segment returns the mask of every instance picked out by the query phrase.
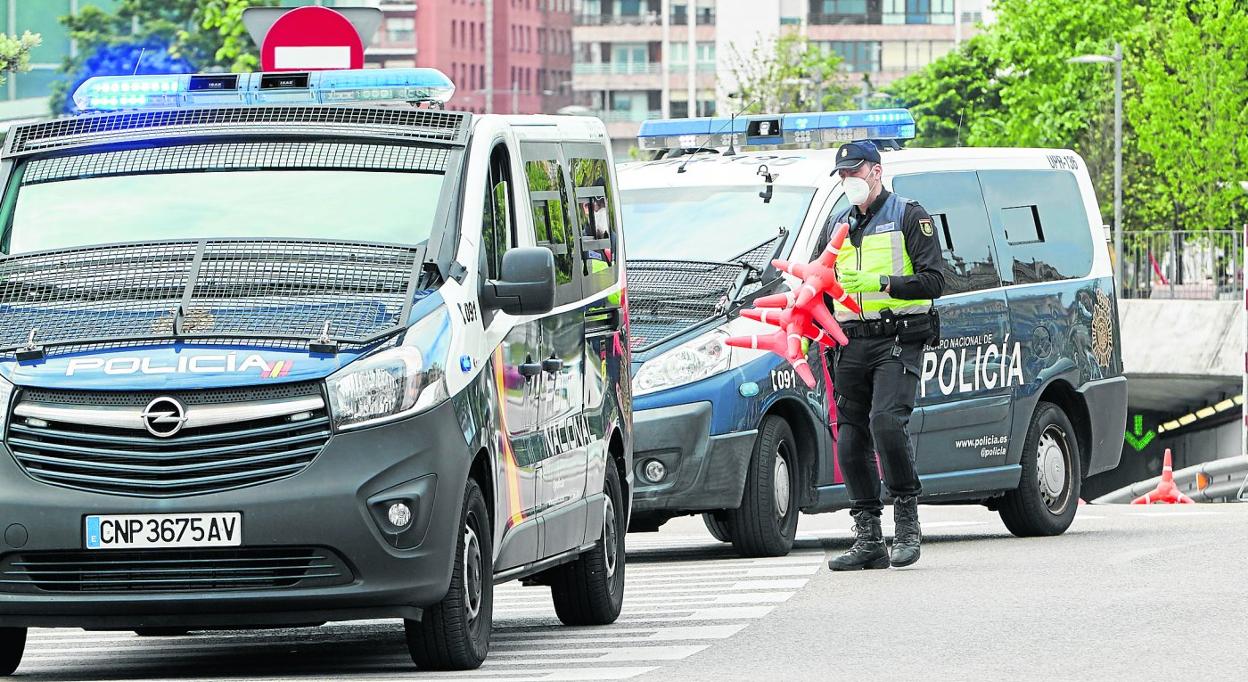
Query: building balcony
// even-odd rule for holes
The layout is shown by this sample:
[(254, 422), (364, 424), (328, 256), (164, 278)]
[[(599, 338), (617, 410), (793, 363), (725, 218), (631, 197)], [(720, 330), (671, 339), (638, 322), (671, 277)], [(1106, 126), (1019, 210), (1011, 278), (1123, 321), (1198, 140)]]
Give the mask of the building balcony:
[(643, 111), (641, 110), (618, 110), (614, 111), (592, 110), (589, 114), (600, 119), (609, 124), (616, 123), (639, 123), (648, 120), (661, 118), (662, 115), (660, 110)]
[[(715, 73), (717, 70), (717, 64), (713, 62), (698, 62), (695, 68), (697, 74), (710, 73)], [(684, 75), (688, 73), (688, 64), (675, 62), (670, 65), (669, 73)]]
[[(808, 23), (813, 26), (816, 25), (864, 25), (873, 23), (871, 15), (865, 14), (829, 14), (813, 13), (808, 16)], [(874, 23), (879, 24), (878, 18)]]
[(614, 62), (610, 63), (575, 63), (572, 72), (576, 75), (643, 75), (660, 73), (661, 64), (657, 62), (636, 63), (622, 62)]
[[(648, 12), (634, 15), (588, 14), (574, 14), (574, 25), (579, 26), (657, 26), (661, 24), (661, 15), (657, 12)], [(700, 26), (713, 26), (716, 22), (715, 12), (711, 11), (701, 11), (696, 14), (696, 24)], [(669, 24), (673, 26), (686, 26), (689, 18), (683, 13), (672, 13), (669, 17)]]
[[(662, 90), (663, 76), (658, 63), (654, 70), (638, 74), (617, 73), (609, 70), (580, 70), (585, 66), (597, 66), (579, 64), (574, 67), (573, 90), (582, 92), (591, 91), (609, 91)], [(696, 87), (703, 89), (715, 89), (717, 74), (713, 65), (699, 65), (696, 75)], [(678, 70), (674, 69), (668, 74), (668, 87), (674, 90), (686, 89), (688, 82), (688, 74), (687, 67), (683, 67)]]
[(583, 14), (574, 14), (574, 25), (579, 26), (658, 26), (661, 22), (661, 15), (656, 12), (634, 15)]
[[(574, 41), (578, 43), (597, 42), (659, 42), (663, 39), (662, 27), (658, 24), (646, 25), (580, 25), (574, 28)], [(716, 29), (713, 25), (698, 25), (695, 29), (695, 40), (702, 42), (715, 41)], [(688, 27), (683, 25), (672, 25), (669, 29), (669, 39), (674, 42), (686, 41), (688, 36)]]
[[(852, 24), (828, 24), (818, 25), (812, 24), (807, 27), (807, 39), (815, 41), (883, 41), (926, 40), (954, 40), (957, 31), (954, 25), (934, 25), (912, 24), (908, 25)], [(962, 35), (965, 40), (978, 31), (970, 26), (963, 26)]]

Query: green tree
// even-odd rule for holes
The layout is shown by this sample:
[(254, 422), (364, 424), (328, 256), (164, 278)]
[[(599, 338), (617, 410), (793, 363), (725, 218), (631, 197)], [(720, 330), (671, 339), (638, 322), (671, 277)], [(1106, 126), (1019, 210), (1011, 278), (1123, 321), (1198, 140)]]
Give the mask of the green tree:
[(5, 82), (7, 73), (25, 71), (29, 70), (29, 54), (31, 50), (41, 44), (41, 36), (26, 31), (19, 37), (4, 34), (0, 34), (0, 85)]
[(759, 40), (747, 55), (743, 55), (734, 49), (730, 57), (730, 66), (742, 101), (748, 103), (746, 111), (781, 113), (853, 109), (853, 96), (857, 91), (856, 87), (846, 82), (841, 66), (843, 60), (834, 52), (818, 47), (799, 34), (785, 33), (775, 40)]
[(982, 118), (999, 127), (1001, 118), (1001, 82), (996, 75), (1004, 67), (990, 42), (991, 34), (980, 34), (965, 42), (959, 50), (952, 51), (920, 71), (898, 80), (884, 89), (896, 106), (908, 109), (915, 118), (917, 136), (909, 145), (921, 147), (952, 147), (962, 145), (972, 146), (978, 143), (972, 121)]
[(1248, 196), (1238, 182), (1248, 180), (1248, 90), (1245, 86), (1248, 70), (1248, 8), (1234, 0), (1195, 0), (1172, 3), (1168, 11), (1156, 13), (1136, 43), (1152, 52), (1133, 69), (1135, 92), (1126, 111), (1140, 151), (1147, 155), (1157, 178), (1152, 195), (1142, 202), (1139, 218), (1149, 226), (1188, 230), (1237, 229), (1248, 214)]
[(53, 83), (51, 105), (54, 114), (63, 113), (69, 91), (87, 76), (104, 74), (227, 70), (248, 71), (257, 67), (256, 46), (251, 43), (241, 22), (242, 11), (249, 6), (274, 6), (278, 0), (122, 0), (116, 10), (108, 11), (92, 5), (83, 6), (76, 15), (60, 18), (79, 47), (77, 56), (66, 58), (60, 70), (69, 78)]

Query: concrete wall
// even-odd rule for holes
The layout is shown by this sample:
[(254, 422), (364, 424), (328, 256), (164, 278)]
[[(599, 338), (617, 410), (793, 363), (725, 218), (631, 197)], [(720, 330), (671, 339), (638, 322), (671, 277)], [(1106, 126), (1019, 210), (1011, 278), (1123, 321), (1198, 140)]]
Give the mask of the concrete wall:
[(1189, 301), (1122, 299), (1118, 300), (1124, 364), (1127, 375), (1174, 375), (1178, 376), (1211, 375), (1240, 378), (1244, 373), (1245, 327), (1244, 307), (1240, 301)]

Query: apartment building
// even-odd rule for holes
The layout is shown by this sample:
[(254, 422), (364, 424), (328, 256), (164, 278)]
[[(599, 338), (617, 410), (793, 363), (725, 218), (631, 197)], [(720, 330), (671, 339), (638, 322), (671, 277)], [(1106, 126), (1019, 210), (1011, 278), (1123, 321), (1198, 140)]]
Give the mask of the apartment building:
[(844, 60), (842, 78), (859, 87), (862, 106), (870, 106), (877, 89), (934, 61), (975, 32), (978, 22), (992, 20), (985, 0), (576, 0), (573, 9), (573, 86), (577, 104), (605, 120), (618, 152), (628, 150), (642, 121), (650, 118), (716, 115), (740, 104), (728, 97), (736, 88), (732, 67), (736, 55), (747, 55), (761, 41), (773, 40), (783, 31), (798, 31), (823, 49), (836, 52)]
[(572, 0), (439, 0), (421, 3), (414, 11), (416, 65), (438, 68), (452, 78), (458, 88), (447, 108), (484, 113), (552, 113), (572, 102)]

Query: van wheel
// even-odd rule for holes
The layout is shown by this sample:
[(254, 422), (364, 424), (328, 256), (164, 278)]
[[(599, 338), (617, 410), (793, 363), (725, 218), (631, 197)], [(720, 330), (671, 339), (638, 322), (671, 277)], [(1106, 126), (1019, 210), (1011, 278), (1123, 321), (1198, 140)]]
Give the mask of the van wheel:
[(702, 517), (707, 529), (714, 538), (721, 542), (732, 543), (732, 535), (728, 523), (728, 515), (726, 511), (715, 511), (713, 512), (703, 512)]
[(605, 625), (615, 622), (622, 609), (625, 580), (625, 505), (618, 471), (613, 460), (609, 460), (606, 467), (604, 490), (605, 496), (602, 536), (594, 548), (574, 561), (558, 568), (552, 574), (551, 589), (555, 612), (565, 625)]
[(792, 548), (799, 516), (800, 472), (795, 441), (790, 427), (782, 417), (768, 416), (762, 422), (749, 465), (741, 507), (726, 512), (728, 533), (734, 546), (741, 555), (749, 557), (785, 556)]
[(441, 602), (424, 610), (420, 621), (405, 620), (406, 640), (411, 658), (421, 669), (466, 670), (479, 668), (487, 656), (492, 623), (493, 571), (489, 516), (483, 495), (476, 481), (469, 478), (465, 491), (453, 573), (449, 590)]
[(9, 676), (19, 667), (23, 656), (27, 635), (27, 628), (0, 628), (0, 676)]
[(1007, 528), (1015, 535), (1020, 537), (1060, 535), (1070, 526), (1076, 513), (1081, 487), (1081, 460), (1074, 428), (1065, 413), (1056, 404), (1040, 401), (1032, 417), (1024, 444), (1021, 462), (1022, 474), (1019, 487), (1002, 497), (999, 513)]
[(138, 628), (134, 630), (136, 635), (142, 637), (169, 637), (184, 636), (190, 633), (188, 629), (172, 627), (150, 627), (146, 628)]

